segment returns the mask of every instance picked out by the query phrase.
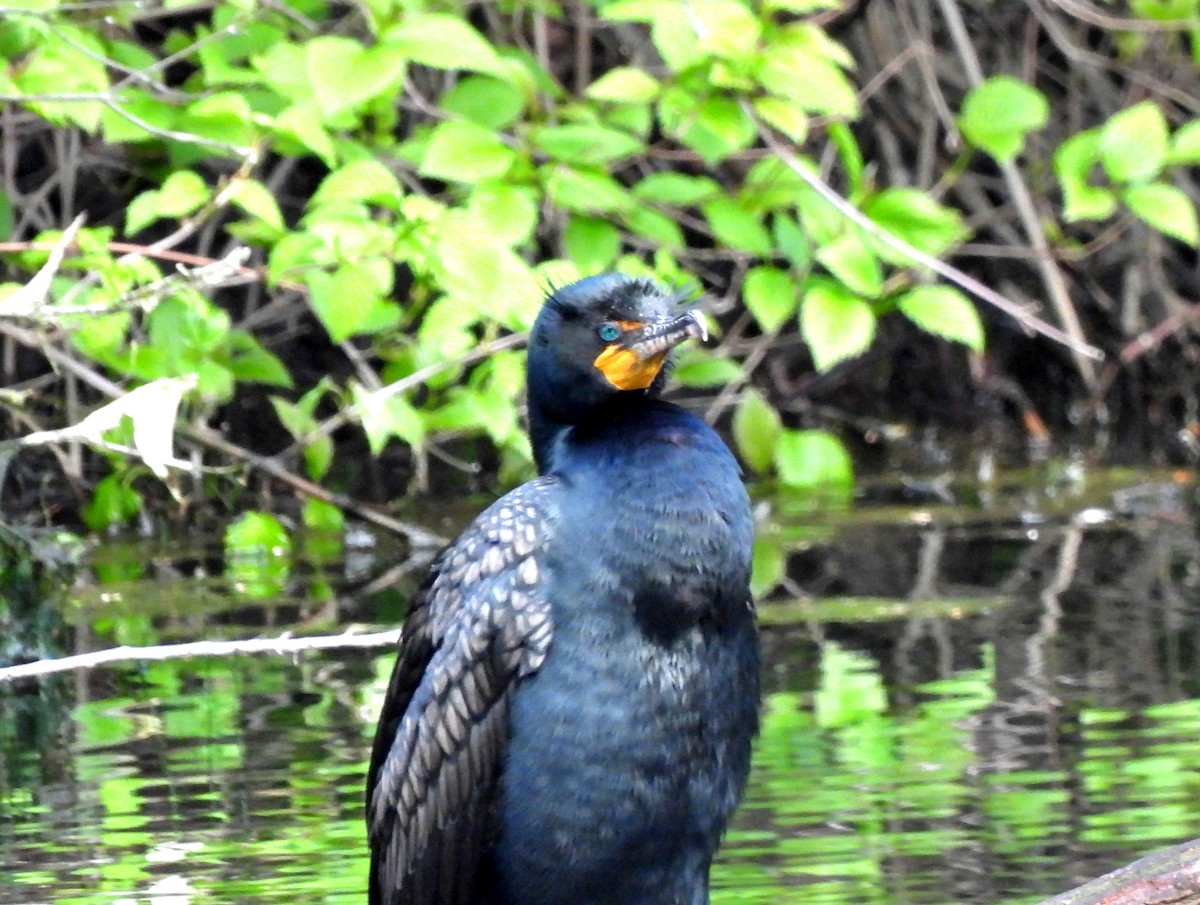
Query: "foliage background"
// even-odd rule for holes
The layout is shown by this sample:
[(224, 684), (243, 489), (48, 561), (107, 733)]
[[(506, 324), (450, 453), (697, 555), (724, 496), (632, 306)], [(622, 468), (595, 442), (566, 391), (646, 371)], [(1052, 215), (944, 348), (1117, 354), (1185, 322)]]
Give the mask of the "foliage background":
[[(26, 451), (8, 464), (3, 510), (54, 522), (78, 511), (93, 530), (136, 520), (150, 497), (174, 511), (199, 500), (238, 510), (283, 488), (306, 496), (306, 523), (337, 522), (337, 507), (390, 500), (408, 490), (521, 478), (531, 469), (519, 422), (522, 337), (547, 286), (613, 267), (705, 291), (720, 343), (684, 354), (674, 373), (690, 403), (731, 432), (749, 468), (795, 486), (849, 488), (851, 454), (866, 463), (943, 468), (945, 427), (973, 442), (976, 465), (996, 450), (1020, 461), (1048, 443), (1126, 459), (1189, 460), (1195, 443), (1196, 185), (1200, 138), (1196, 0), (1014, 2), (775, 0), (621, 0), (572, 3), (252, 0), (160, 4), (18, 0), (0, 9), (0, 228), (6, 282), (0, 292), (0, 425), (9, 438), (75, 424), (98, 405), (144, 383), (175, 377), (191, 483), (147, 453), (147, 434), (174, 421), (171, 393), (85, 436), (102, 454), (83, 453), (77, 442)], [(951, 263), (1063, 332), (1070, 348), (1026, 331), (923, 266), (895, 242)], [(88, 222), (64, 243), (61, 232), (81, 212)], [(1086, 356), (1089, 341), (1109, 352), (1102, 364)], [(168, 474), (169, 496), (150, 472)]]

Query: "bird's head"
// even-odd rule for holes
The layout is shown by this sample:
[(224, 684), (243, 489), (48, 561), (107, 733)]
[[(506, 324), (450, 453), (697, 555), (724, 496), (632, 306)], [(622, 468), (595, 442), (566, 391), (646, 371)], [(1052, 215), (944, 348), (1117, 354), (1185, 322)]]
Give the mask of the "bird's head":
[(698, 310), (685, 310), (681, 296), (667, 292), (652, 281), (619, 274), (593, 276), (554, 291), (546, 301), (532, 329), (528, 349), (528, 386), (531, 420), (542, 418), (564, 425), (582, 422), (597, 408), (624, 393), (655, 395), (660, 392), (671, 351), (689, 337), (707, 338), (705, 323)]

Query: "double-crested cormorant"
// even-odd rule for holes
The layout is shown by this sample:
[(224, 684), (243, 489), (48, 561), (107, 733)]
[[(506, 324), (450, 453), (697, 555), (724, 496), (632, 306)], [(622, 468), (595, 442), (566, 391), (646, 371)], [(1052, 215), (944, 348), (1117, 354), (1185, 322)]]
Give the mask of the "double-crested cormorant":
[(705, 334), (702, 318), (648, 280), (610, 274), (582, 280), (550, 294), (530, 334), (527, 371), (530, 432), (540, 476), (507, 494), (480, 515), (438, 558), (405, 623), (399, 653), (377, 729), (367, 786), (367, 818), (371, 851), (370, 902), (374, 905), (702, 905), (708, 901), (709, 864), (746, 780), (757, 718), (759, 653), (748, 587), (752, 537), (751, 514), (737, 464), (725, 445), (700, 418), (657, 398), (669, 353), (680, 341)]

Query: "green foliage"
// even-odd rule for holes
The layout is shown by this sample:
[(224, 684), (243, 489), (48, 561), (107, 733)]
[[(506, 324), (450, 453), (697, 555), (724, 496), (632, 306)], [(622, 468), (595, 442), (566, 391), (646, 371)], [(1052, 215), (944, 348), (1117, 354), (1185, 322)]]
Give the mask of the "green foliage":
[(833, 435), (821, 430), (785, 430), (780, 433), (775, 450), (775, 464), (781, 481), (788, 486), (808, 490), (817, 490), (825, 488), (848, 488), (853, 482), (853, 467), (849, 456), (843, 444)]
[(964, 101), (957, 123), (967, 140), (1002, 162), (1012, 160), (1023, 150), (1027, 134), (1042, 128), (1048, 122), (1049, 106), (1043, 94), (1035, 88), (1013, 77), (1001, 75), (988, 79), (970, 92)]
[[(1051, 89), (996, 74), (962, 97), (956, 124), (971, 147), (941, 175), (936, 193), (881, 181), (859, 142), (860, 79), (850, 52), (818, 24), (830, 1), (630, 0), (586, 4), (597, 39), (641, 48), (567, 74), (558, 55), (528, 52), (526, 37), (451, 5), (372, 1), (353, 14), (319, 0), (277, 8), (220, 0), (194, 18), (165, 15), (161, 36), (133, 28), (134, 7), (120, 0), (104, 28), (54, 7), (10, 14), (0, 26), (0, 47), (15, 64), (0, 79), (47, 128), (81, 131), (121, 158), (130, 195), (118, 214), (82, 231), (47, 303), (75, 353), (130, 384), (196, 373), (197, 415), (276, 387), (270, 403), (309, 479), (327, 480), (333, 459), (332, 410), (356, 424), (374, 455), (397, 443), (420, 455), (451, 437), (480, 436), (499, 448), (505, 474), (529, 473), (528, 450), (517, 421), (519, 359), (468, 360), (476, 348), (529, 327), (546, 286), (614, 267), (681, 282), (687, 273), (733, 274), (752, 342), (800, 331), (817, 370), (826, 371), (867, 351), (886, 320), (901, 318), (936, 336), (981, 352), (986, 332), (972, 302), (916, 266), (884, 233), (936, 258), (951, 255), (972, 233), (953, 190), (969, 160), (1017, 162), (1058, 113)], [(1053, 156), (1067, 223), (1107, 219), (1120, 211), (1183, 243), (1200, 242), (1194, 203), (1172, 173), (1200, 161), (1200, 120), (1172, 126), (1160, 105), (1146, 100), (1068, 139)], [(785, 430), (769, 398), (750, 394), (740, 403), (732, 426), (742, 456), (753, 469), (806, 487), (815, 475), (844, 486), (852, 471), (827, 448)], [(172, 259), (124, 254), (130, 242), (166, 234), (196, 258), (236, 241), (251, 248), (254, 264), (238, 275), (280, 308), (296, 303), (285, 318), (238, 321), (260, 303), (172, 273)], [(708, 391), (741, 386), (745, 345), (730, 353), (685, 352), (674, 374), (681, 384)], [(277, 349), (289, 331), (309, 331), (343, 363), (336, 379), (300, 369)], [(135, 502), (109, 488), (89, 516), (98, 525), (126, 521)], [(820, 173), (869, 221), (852, 223), (809, 183)], [(31, 273), (45, 262), (49, 233), (13, 266)], [(22, 218), (0, 199), (0, 226)], [(768, 132), (785, 140), (784, 153), (766, 152)], [(86, 94), (79, 100), (45, 99), (65, 91)]]
[(737, 448), (742, 460), (757, 472), (764, 473), (770, 469), (775, 459), (775, 451), (781, 432), (781, 419), (773, 407), (756, 391), (748, 390), (743, 395), (733, 418), (733, 430)]
[(825, 371), (848, 358), (861, 354), (871, 344), (876, 328), (876, 317), (869, 304), (843, 284), (825, 278), (815, 277), (810, 280), (805, 290), (801, 310), (801, 326), (804, 337), (810, 348), (817, 370)]
[(1146, 184), (1129, 186), (1121, 194), (1121, 199), (1134, 215), (1163, 234), (1195, 247), (1200, 243), (1200, 229), (1195, 205), (1183, 191), (1173, 185), (1163, 182), (1152, 182)]
[(1110, 180), (1116, 183), (1134, 183), (1143, 182), (1159, 175), (1166, 160), (1169, 146), (1168, 126), (1165, 118), (1157, 106), (1151, 102), (1144, 102), (1112, 116), (1100, 131), (1099, 154), (1101, 163)]
[(764, 331), (773, 332), (780, 329), (797, 310), (800, 294), (794, 278), (790, 273), (777, 267), (756, 266), (748, 272), (743, 288), (743, 301)]
[(976, 309), (962, 293), (952, 287), (937, 285), (917, 286), (903, 293), (896, 301), (898, 309), (911, 321), (928, 332), (952, 341), (960, 342), (976, 352), (982, 352), (984, 345), (984, 330)]
[[(1068, 222), (1108, 219), (1122, 206), (1157, 232), (1195, 247), (1200, 244), (1200, 226), (1194, 200), (1168, 180), (1171, 168), (1191, 165), (1200, 160), (1200, 120), (1185, 123), (1172, 134), (1165, 116), (1156, 103), (1146, 101), (1116, 113), (1100, 127), (1078, 133), (1062, 144), (1055, 155), (1055, 169), (1063, 191), (1064, 217)], [(1109, 185), (1095, 184), (1090, 180), (1097, 170), (1105, 176)]]

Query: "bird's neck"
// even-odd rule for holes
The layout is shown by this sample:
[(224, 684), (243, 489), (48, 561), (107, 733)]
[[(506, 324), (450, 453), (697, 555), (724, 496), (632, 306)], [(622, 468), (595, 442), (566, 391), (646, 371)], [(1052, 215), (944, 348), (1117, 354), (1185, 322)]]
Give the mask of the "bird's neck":
[(551, 470), (553, 451), (570, 425), (555, 420), (539, 407), (531, 405), (529, 411), (529, 434), (535, 462), (539, 475), (545, 475)]
[(553, 471), (558, 457), (557, 452), (570, 434), (598, 437), (611, 430), (622, 434), (641, 418), (650, 417), (652, 412), (677, 408), (670, 404), (646, 395), (630, 393), (618, 396), (603, 404), (591, 407), (585, 412), (571, 413), (570, 420), (558, 420), (544, 408), (530, 405), (529, 414), (529, 432), (535, 461), (539, 474), (544, 475)]

